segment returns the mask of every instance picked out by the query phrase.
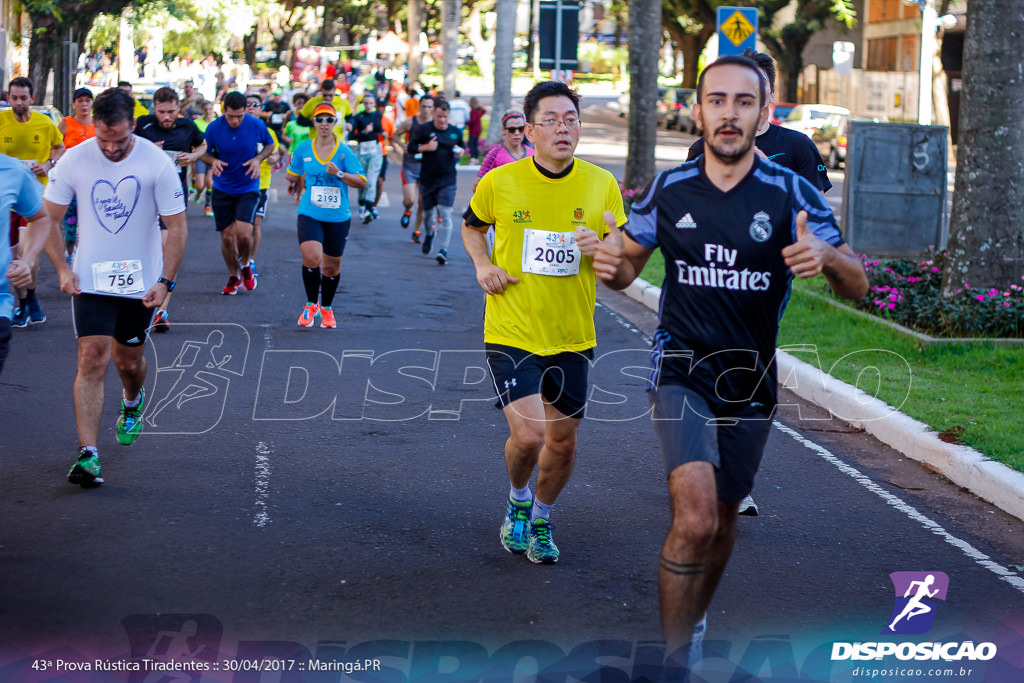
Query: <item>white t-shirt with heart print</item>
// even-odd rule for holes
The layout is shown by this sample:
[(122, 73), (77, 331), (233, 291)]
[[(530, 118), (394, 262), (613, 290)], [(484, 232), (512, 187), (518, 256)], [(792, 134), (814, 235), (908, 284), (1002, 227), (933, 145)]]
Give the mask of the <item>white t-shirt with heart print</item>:
[(81, 292), (141, 299), (162, 275), (163, 257), (158, 217), (174, 215), (185, 211), (185, 199), (180, 179), (174, 166), (162, 150), (148, 140), (135, 136), (132, 151), (118, 163), (105, 158), (94, 137), (67, 151), (57, 164), (44, 194), (45, 199), (60, 205), (67, 205), (77, 196), (79, 244), (72, 267), (79, 278)]

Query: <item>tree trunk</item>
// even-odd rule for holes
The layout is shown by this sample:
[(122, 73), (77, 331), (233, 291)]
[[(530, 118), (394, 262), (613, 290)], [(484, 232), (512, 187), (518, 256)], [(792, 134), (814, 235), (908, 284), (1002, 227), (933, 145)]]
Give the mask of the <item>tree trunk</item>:
[(688, 33), (676, 21), (667, 22), (665, 27), (683, 56), (683, 64), (682, 87), (689, 88), (696, 88), (697, 79), (699, 74), (698, 68), (700, 55), (710, 37), (715, 32), (714, 28), (702, 27), (698, 33)]
[(531, 73), (535, 67), (534, 61), (535, 53), (535, 43), (536, 23), (537, 19), (535, 10), (536, 0), (528, 0), (529, 4), (528, 39), (526, 50), (526, 70)]
[(960, 127), (954, 198), (942, 295), (949, 297), (967, 282), (976, 290), (998, 289), (1006, 292), (1010, 285), (1021, 285), (1024, 274), (1024, 116), (1019, 106), (1024, 99), (1024, 79), (1020, 75), (1019, 42), (1024, 29), (1024, 17), (1016, 0), (971, 0), (964, 45), (963, 89), (961, 94)]
[(654, 151), (657, 131), (658, 63), (661, 33), (661, 4), (659, 0), (631, 0), (629, 7), (629, 47), (630, 97), (628, 148), (624, 186), (626, 190), (646, 187), (653, 178), (655, 170), (655, 158)]
[(443, 88), (445, 97), (449, 99), (453, 98), (456, 88), (458, 37), (458, 32), (461, 16), (461, 0), (443, 0), (442, 29), (443, 40), (442, 44), (443, 62)]
[(40, 21), (33, 22), (33, 30), (29, 46), (29, 77), (33, 84), (34, 99), (37, 104), (43, 104), (47, 95), (49, 77), (59, 53), (59, 29), (55, 21), (49, 16), (40, 17)]
[(484, 87), (489, 91), (493, 91), (493, 56), (495, 52), (495, 38), (493, 32), (485, 39), (483, 35), (482, 14), (480, 4), (474, 4), (471, 9), (467, 24), (467, 35), (474, 49), (474, 59), (484, 78)]
[(514, 57), (515, 21), (517, 4), (517, 0), (497, 0), (496, 9), (494, 79), (494, 88), (486, 142), (489, 145), (497, 144), (502, 138), (500, 118), (505, 111), (511, 107), (512, 64)]
[(388, 22), (388, 9), (385, 3), (380, 0), (375, 0), (372, 5), (372, 11), (376, 19), (376, 29), (378, 33), (378, 37), (382, 38), (390, 29)]
[(611, 12), (614, 22), (613, 47), (617, 49), (622, 46), (623, 28), (625, 16), (623, 4), (620, 2), (613, 2), (611, 8)]
[(410, 44), (410, 50), (408, 64), (408, 75), (407, 79), (409, 83), (415, 84), (419, 78), (422, 68), (422, 58), (419, 47), (419, 41), (422, 25), (422, 0), (408, 0), (407, 40)]
[(245, 61), (255, 73), (256, 69), (256, 52), (257, 44), (258, 24), (254, 24), (250, 33), (243, 37), (243, 51)]

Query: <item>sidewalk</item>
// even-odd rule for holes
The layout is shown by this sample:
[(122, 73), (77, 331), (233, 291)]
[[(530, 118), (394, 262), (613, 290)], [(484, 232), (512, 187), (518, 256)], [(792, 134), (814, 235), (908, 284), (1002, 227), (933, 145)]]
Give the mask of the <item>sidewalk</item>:
[[(944, 442), (926, 425), (898, 412), (883, 402), (827, 374), (819, 368), (799, 360), (779, 349), (777, 356), (780, 385), (792, 391), (802, 398), (824, 408), (837, 418), (870, 434), (897, 451), (932, 468), (953, 482), (1017, 518), (1024, 520), (1024, 475), (1000, 463), (987, 459), (985, 455), (969, 447)], [(662, 289), (638, 278), (623, 293), (656, 313)]]

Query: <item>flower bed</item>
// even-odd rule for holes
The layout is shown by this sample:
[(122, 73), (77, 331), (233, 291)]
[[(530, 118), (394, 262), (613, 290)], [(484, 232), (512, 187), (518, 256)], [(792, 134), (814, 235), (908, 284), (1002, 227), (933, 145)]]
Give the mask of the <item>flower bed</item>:
[(945, 259), (945, 252), (929, 251), (917, 260), (897, 259), (884, 261), (863, 259), (871, 285), (868, 295), (857, 304), (858, 308), (927, 334), (940, 337), (1001, 337), (1024, 338), (1024, 280), (1001, 291), (997, 289), (979, 290), (966, 283), (951, 297), (946, 299), (941, 296), (942, 275)]

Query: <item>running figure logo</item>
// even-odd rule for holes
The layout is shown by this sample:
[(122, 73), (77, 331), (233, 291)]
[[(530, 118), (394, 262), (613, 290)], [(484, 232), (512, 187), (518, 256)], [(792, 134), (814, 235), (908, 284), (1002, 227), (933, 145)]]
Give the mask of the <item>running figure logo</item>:
[[(142, 670), (131, 674), (127, 680), (133, 683), (196, 683), (204, 679), (203, 670), (209, 670), (218, 659), (223, 629), (221, 622), (214, 616), (203, 614), (138, 614), (126, 616), (122, 620), (131, 649), (130, 660), (141, 665)], [(177, 669), (163, 670), (162, 664), (175, 664)]]
[(895, 572), (890, 575), (895, 590), (895, 602), (890, 623), (881, 633), (911, 635), (925, 633), (933, 627), (937, 603), (933, 600), (945, 600), (950, 580), (945, 573), (937, 571), (928, 572)]
[(186, 340), (176, 349), (163, 346), (171, 339), (162, 337), (154, 350), (157, 356), (175, 354), (169, 365), (157, 363), (158, 369), (151, 410), (147, 410), (144, 417), (148, 434), (201, 434), (215, 427), (223, 415), (232, 378), (241, 378), (244, 373), (249, 346), (249, 333), (239, 325), (222, 323), (217, 325), (176, 323), (175, 329), (185, 332)]

